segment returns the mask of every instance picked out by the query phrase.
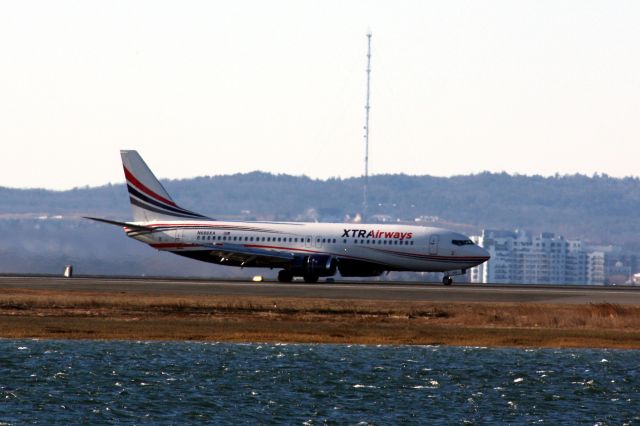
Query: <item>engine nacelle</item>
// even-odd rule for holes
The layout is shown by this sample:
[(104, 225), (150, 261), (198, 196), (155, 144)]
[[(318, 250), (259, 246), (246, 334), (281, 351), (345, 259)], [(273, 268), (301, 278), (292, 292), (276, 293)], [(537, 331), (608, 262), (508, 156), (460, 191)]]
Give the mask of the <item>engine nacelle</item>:
[(381, 275), (384, 271), (379, 265), (361, 261), (341, 259), (338, 266), (338, 269), (342, 277), (373, 277)]
[(337, 268), (337, 259), (329, 255), (312, 255), (310, 256), (299, 257), (295, 259), (293, 267), (290, 269), (294, 276), (309, 276), (326, 277), (335, 275)]

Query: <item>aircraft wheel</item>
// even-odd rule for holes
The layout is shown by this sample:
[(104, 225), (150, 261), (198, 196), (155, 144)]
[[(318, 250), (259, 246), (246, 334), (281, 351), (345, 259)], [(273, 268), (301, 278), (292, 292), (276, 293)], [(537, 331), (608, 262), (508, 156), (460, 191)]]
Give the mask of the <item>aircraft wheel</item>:
[(279, 282), (292, 282), (293, 280), (293, 275), (290, 271), (286, 270), (282, 270), (278, 272), (278, 277), (277, 277)]
[(318, 282), (318, 279), (319, 277), (315, 275), (305, 275), (303, 278), (306, 283), (314, 283)]
[(445, 276), (442, 281), (444, 285), (448, 285), (446, 286), (452, 285), (453, 281), (453, 278), (449, 276)]

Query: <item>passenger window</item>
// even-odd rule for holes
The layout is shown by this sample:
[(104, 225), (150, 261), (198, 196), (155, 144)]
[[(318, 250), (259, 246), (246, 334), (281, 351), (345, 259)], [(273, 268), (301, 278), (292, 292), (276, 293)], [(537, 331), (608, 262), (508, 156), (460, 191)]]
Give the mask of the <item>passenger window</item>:
[(345, 240), (344, 238), (343, 243), (346, 244), (347, 242), (346, 238)]
[(336, 239), (333, 239), (333, 243), (335, 244), (336, 243)]

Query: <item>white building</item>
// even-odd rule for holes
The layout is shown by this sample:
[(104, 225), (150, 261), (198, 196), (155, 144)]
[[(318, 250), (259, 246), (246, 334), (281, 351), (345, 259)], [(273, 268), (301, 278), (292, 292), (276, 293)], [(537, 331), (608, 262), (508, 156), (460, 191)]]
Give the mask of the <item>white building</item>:
[(595, 251), (588, 254), (588, 271), (587, 284), (601, 284), (605, 283), (606, 278), (605, 269), (605, 253), (601, 251)]
[(475, 242), (490, 252), (491, 259), (487, 262), (472, 269), (470, 275), (471, 282), (486, 283), (551, 284), (604, 284), (604, 256), (600, 256), (598, 252), (588, 253), (582, 246), (580, 241), (567, 240), (561, 236), (556, 236), (552, 233), (543, 233), (536, 236), (524, 231), (484, 230), (481, 236), (471, 237)]

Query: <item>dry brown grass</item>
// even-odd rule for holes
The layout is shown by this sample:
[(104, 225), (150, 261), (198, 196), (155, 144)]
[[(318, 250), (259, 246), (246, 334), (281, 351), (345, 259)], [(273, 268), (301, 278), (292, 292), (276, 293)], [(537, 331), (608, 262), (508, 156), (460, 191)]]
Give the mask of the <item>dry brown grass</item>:
[(640, 348), (640, 307), (605, 304), (571, 305), (486, 303), (447, 303), (356, 300), (342, 301), (315, 299), (252, 297), (165, 296), (113, 293), (68, 292), (14, 289), (0, 289), (0, 337), (155, 339), (312, 342), (405, 344), (441, 344), (499, 346), (536, 346), (559, 347), (577, 346), (631, 348)]

